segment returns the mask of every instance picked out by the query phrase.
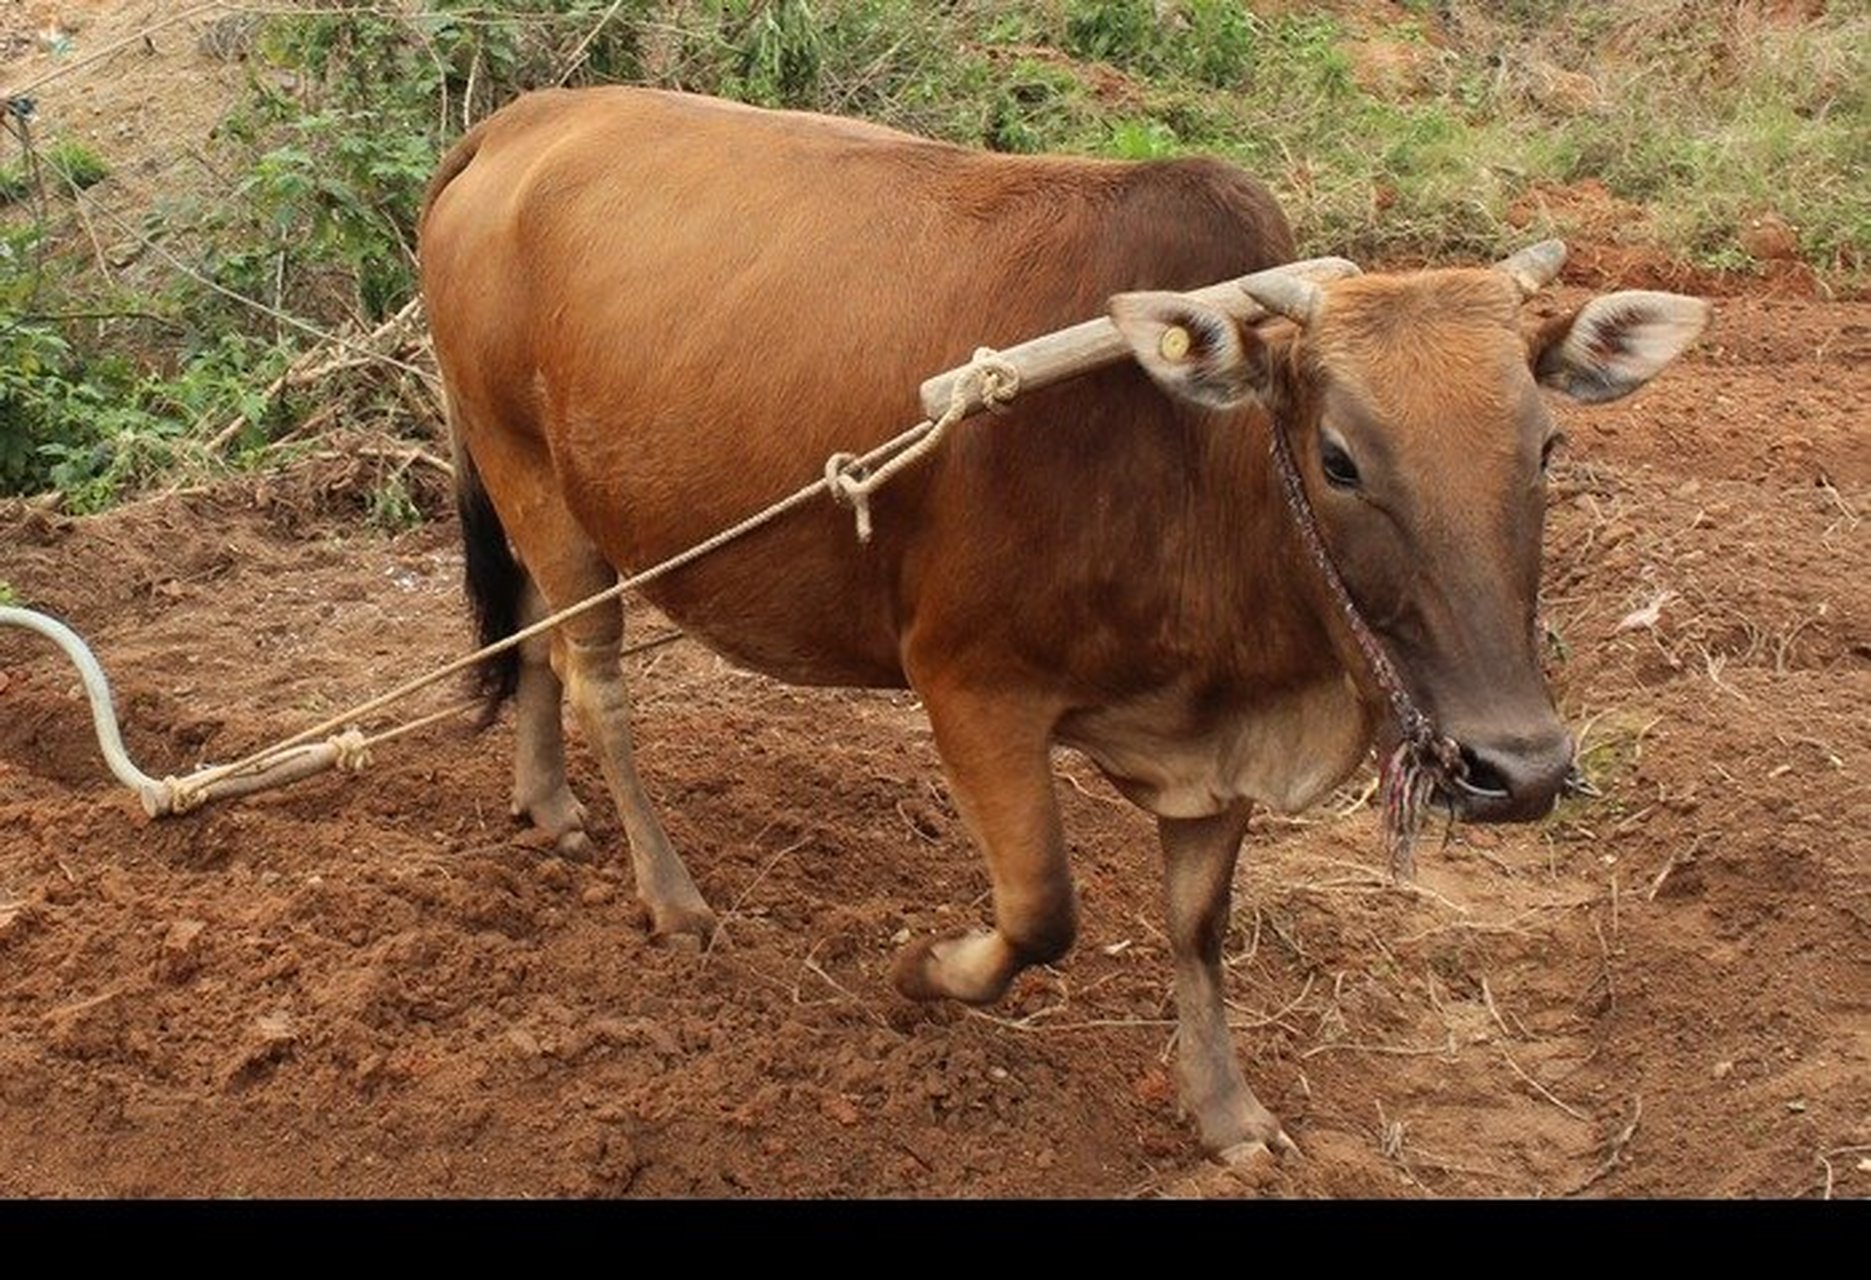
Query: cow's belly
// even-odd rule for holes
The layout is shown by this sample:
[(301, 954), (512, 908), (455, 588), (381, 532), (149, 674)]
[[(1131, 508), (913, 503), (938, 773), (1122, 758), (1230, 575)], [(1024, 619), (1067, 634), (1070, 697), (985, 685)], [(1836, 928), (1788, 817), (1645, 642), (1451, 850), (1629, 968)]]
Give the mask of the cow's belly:
[(1219, 716), (1198, 732), (1191, 732), (1193, 703), (1185, 690), (1168, 690), (1122, 705), (1074, 715), (1060, 730), (1060, 742), (1084, 752), (1137, 804), (1163, 817), (1189, 818), (1210, 815), (1248, 799), (1282, 812), (1299, 812), (1321, 799), (1356, 768), (1370, 744), (1371, 723), (1346, 678), (1335, 678), (1259, 702), (1237, 714)]
[[(850, 513), (826, 497), (810, 508), (727, 543), (673, 573), (644, 586), (641, 593), (687, 633), (737, 665), (793, 684), (896, 688), (904, 685), (886, 563), (867, 559), (854, 533)], [(652, 492), (628, 492), (629, 470), (621, 464), (605, 477), (612, 503), (574, 507), (581, 524), (621, 576), (636, 574), (712, 536), (706, 527), (731, 528), (743, 514), (721, 510), (705, 480), (689, 484), (692, 501), (671, 504)], [(656, 536), (630, 536), (635, 530), (607, 513), (630, 509), (643, 513)], [(761, 498), (748, 498), (742, 511), (759, 509)]]

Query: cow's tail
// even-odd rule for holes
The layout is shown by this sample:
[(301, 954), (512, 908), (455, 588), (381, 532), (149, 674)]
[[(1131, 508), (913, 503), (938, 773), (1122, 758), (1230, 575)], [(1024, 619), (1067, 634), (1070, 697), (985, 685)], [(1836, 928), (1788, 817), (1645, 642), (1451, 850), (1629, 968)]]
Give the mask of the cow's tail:
[[(518, 630), (529, 577), (511, 549), (503, 523), (483, 485), (468, 452), (457, 440), (455, 449), (456, 503), (463, 540), (465, 590), (474, 612), (480, 645), (486, 646), (507, 638)], [(521, 660), (519, 647), (513, 647), (482, 659), (475, 669), (475, 687), (485, 701), (480, 725), (487, 726), (518, 687)]]
[[(448, 393), (444, 371), (444, 392), (453, 450), (456, 504), (464, 548), (464, 587), (475, 617), (480, 646), (504, 640), (518, 630), (529, 576), (512, 551), (504, 526), (462, 441), (455, 402)], [(481, 728), (490, 724), (518, 688), (521, 660), (517, 646), (480, 660), (473, 672), (475, 690), (484, 700)], [(430, 218), (444, 189), (469, 166), (478, 152), (486, 133), (485, 121), (456, 142), (440, 162), (425, 191), (419, 226), (420, 241), (427, 242)]]

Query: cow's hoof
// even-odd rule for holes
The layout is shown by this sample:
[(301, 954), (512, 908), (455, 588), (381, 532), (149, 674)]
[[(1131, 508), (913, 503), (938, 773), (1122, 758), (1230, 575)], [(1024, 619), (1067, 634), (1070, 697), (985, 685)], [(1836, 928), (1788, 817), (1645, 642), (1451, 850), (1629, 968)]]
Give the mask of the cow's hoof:
[(530, 824), (529, 840), (550, 840), (555, 855), (572, 861), (589, 863), (598, 861), (597, 848), (585, 833), (586, 813), (583, 804), (574, 797), (568, 787), (562, 786), (548, 796), (530, 803), (515, 797), (510, 809), (513, 816)]
[(934, 938), (918, 938), (905, 945), (899, 953), (892, 967), (891, 981), (899, 993), (910, 1000), (928, 1002), (943, 998), (946, 994), (932, 979)]
[(906, 944), (893, 967), (892, 982), (900, 993), (911, 1000), (923, 1001), (950, 999), (977, 1005), (990, 1003), (1003, 995), (1017, 968), (1005, 962), (1005, 948), (995, 933), (978, 931), (921, 938)]
[(596, 846), (583, 830), (569, 830), (560, 835), (555, 842), (555, 853), (566, 860), (582, 863), (594, 863), (598, 860)]
[(1244, 1172), (1251, 1172), (1257, 1169), (1271, 1170), (1279, 1164), (1279, 1158), (1267, 1143), (1255, 1140), (1235, 1144), (1217, 1153), (1214, 1158), (1220, 1163)]
[(1265, 1142), (1253, 1141), (1238, 1144), (1221, 1152), (1217, 1157), (1235, 1181), (1247, 1188), (1258, 1191), (1276, 1182), (1278, 1178), (1280, 1161)]
[(652, 941), (678, 950), (698, 951), (712, 939), (718, 924), (716, 915), (706, 905), (684, 906), (666, 904), (661, 907), (650, 905)]
[(1270, 1170), (1281, 1161), (1300, 1159), (1301, 1155), (1299, 1148), (1282, 1129), (1276, 1128), (1269, 1139), (1254, 1138), (1234, 1143), (1217, 1152), (1214, 1157), (1222, 1163), (1241, 1170), (1250, 1171), (1263, 1167)]

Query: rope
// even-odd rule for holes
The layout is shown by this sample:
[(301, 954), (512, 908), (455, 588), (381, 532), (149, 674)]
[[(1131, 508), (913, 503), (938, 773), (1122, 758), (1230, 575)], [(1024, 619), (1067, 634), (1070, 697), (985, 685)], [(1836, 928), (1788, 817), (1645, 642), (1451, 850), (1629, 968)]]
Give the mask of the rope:
[(339, 751), (339, 762), (367, 760), (367, 742), (349, 756), (332, 733), (356, 732), (347, 727), (388, 706), (554, 628), (569, 619), (667, 575), (825, 494), (854, 508), (858, 539), (867, 543), (871, 534), (869, 502), (873, 492), (935, 449), (951, 425), (968, 414), (971, 388), (981, 402), (1002, 407), (1018, 392), (1018, 371), (989, 348), (980, 348), (957, 380), (947, 409), (940, 419), (923, 421), (861, 455), (835, 454), (827, 461), (821, 478), (687, 549), (512, 634), (296, 734), (225, 765), (209, 767), (185, 778), (163, 780), (171, 795), (170, 812), (184, 812), (206, 801), (210, 786), (233, 776), (261, 771), (291, 750), (325, 738)]
[(119, 782), (137, 792), (146, 804), (167, 785), (141, 771), (130, 758), (125, 748), (114, 716), (112, 696), (107, 678), (101, 666), (78, 635), (58, 620), (30, 610), (7, 606), (0, 608), (0, 625), (17, 626), (38, 634), (54, 643), (75, 665), (93, 712), (94, 730), (108, 769)]

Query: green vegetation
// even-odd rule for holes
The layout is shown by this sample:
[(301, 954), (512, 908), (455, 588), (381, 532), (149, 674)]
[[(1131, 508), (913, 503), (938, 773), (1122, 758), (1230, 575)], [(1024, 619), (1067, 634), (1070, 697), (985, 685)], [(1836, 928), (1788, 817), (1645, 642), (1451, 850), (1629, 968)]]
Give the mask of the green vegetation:
[(43, 175), (61, 190), (73, 189), (81, 191), (96, 185), (107, 176), (108, 168), (102, 159), (83, 143), (61, 137), (42, 153), (36, 151), (0, 166), (0, 204), (21, 201), (38, 189), (39, 166), (43, 166)]
[(422, 512), (401, 471), (388, 475), (370, 494), (367, 519), (372, 526), (389, 534), (416, 526), (422, 522)]
[(71, 187), (82, 190), (95, 186), (107, 176), (108, 168), (102, 159), (84, 144), (68, 139), (60, 139), (50, 148), (45, 159), (53, 174)]
[[(1654, 0), (1559, 5), (1539, 0), (1405, 0), (1400, 22), (1373, 27), (1368, 5), (1258, 6), (1223, 0), (748, 0), (430, 0), (426, 5), (364, 5), (258, 19), (247, 47), (247, 90), (160, 207), (123, 211), (101, 157), (64, 133), (49, 90), (39, 117), (9, 105), (0, 146), (0, 494), (58, 489), (69, 509), (93, 510), (165, 477), (256, 463), (287, 435), (304, 444), (330, 423), (432, 441), (438, 412), (397, 319), (414, 297), (414, 224), (424, 183), (451, 138), (518, 92), (560, 83), (643, 82), (870, 119), (971, 146), (1150, 158), (1202, 151), (1230, 158), (1270, 183), (1298, 227), (1305, 250), (1362, 258), (1479, 259), (1553, 232), (1640, 243), (1704, 267), (1760, 271), (1761, 257), (1789, 253), (1841, 287), (1863, 287), (1871, 248), (1871, 10), (1853, 3), (1801, 21), (1763, 17), (1769, 6)], [(420, 504), (400, 473), (375, 475), (359, 514), (388, 529), (420, 517)], [(1778, 250), (1746, 233), (1761, 218), (1785, 227)]]

